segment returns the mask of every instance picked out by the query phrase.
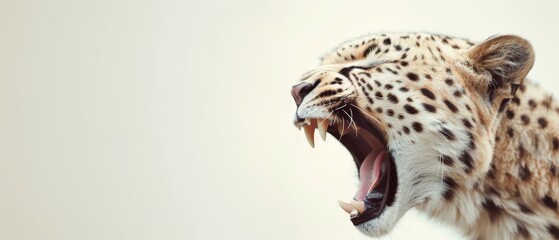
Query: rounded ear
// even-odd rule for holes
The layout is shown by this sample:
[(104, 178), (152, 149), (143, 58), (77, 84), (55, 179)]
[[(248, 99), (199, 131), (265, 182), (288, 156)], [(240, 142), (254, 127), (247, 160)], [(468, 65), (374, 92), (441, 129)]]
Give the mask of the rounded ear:
[(486, 82), (479, 86), (481, 91), (485, 91), (488, 100), (493, 104), (498, 104), (500, 112), (502, 111), (508, 102), (514, 95), (517, 89), (533, 66), (534, 62), (534, 51), (530, 43), (526, 40), (520, 37), (512, 35), (504, 35), (491, 38), (474, 46), (468, 50), (468, 55), (475, 72), (483, 73), (491, 77), (490, 82)]

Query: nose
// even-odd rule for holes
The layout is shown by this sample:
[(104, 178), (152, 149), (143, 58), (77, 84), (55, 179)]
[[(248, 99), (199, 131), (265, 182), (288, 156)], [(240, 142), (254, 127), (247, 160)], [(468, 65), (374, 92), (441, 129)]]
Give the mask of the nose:
[(305, 96), (313, 90), (315, 86), (314, 86), (311, 84), (306, 82), (302, 82), (292, 87), (291, 93), (295, 101), (297, 106), (299, 106), (303, 100)]

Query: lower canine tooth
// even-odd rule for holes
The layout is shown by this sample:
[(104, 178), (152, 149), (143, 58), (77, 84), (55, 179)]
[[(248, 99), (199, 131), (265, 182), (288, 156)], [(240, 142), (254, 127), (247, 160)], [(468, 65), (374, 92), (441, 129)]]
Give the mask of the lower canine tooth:
[(360, 213), (355, 209), (354, 208), (352, 212), (350, 212), (350, 217), (355, 217)]
[(364, 202), (360, 201), (357, 201), (353, 200), (352, 199), (351, 204), (359, 213), (363, 213), (365, 209), (365, 207)]
[(341, 208), (346, 212), (349, 214), (351, 214), (354, 210), (355, 212), (355, 210), (351, 204), (349, 203), (348, 203), (341, 201), (338, 200), (338, 203)]

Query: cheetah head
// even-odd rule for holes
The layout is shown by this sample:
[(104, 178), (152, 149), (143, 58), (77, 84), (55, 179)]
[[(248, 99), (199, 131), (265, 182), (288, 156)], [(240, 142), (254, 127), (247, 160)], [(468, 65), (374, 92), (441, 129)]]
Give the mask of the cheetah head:
[(316, 129), (324, 141), (328, 134), (341, 143), (351, 154), (357, 168), (360, 186), (350, 202), (339, 202), (340, 206), (350, 214), (350, 220), (360, 231), (371, 236), (382, 236), (390, 231), (407, 210), (414, 207), (427, 212), (437, 211), (448, 206), (454, 199), (453, 189), (459, 185), (466, 188), (471, 187), (490, 172), (496, 126), (500, 113), (514, 96), (515, 91), (533, 65), (534, 55), (532, 48), (526, 40), (515, 36), (498, 36), (477, 44), (466, 40), (431, 34), (391, 35), (384, 34), (367, 36), (347, 42), (323, 58), (320, 66), (306, 73), (291, 91), (297, 106), (294, 124), (303, 130), (310, 144), (314, 148), (314, 134)]

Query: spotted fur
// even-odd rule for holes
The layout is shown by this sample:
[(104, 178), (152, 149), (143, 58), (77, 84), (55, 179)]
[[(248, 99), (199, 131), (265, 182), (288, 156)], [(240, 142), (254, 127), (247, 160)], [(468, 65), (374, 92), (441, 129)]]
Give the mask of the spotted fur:
[(343, 43), (321, 59), (321, 65), (304, 76), (303, 80), (313, 84), (314, 88), (303, 101), (297, 112), (300, 118), (324, 118), (341, 105), (352, 103), (381, 128), (398, 169), (398, 187), (395, 203), (377, 218), (356, 227), (370, 236), (378, 236), (389, 232), (404, 213), (413, 207), (440, 221), (456, 226), (467, 236), (473, 239), (559, 239), (559, 104), (551, 95), (532, 82), (524, 80), (534, 61), (534, 53), (530, 44), (524, 39), (514, 36), (499, 36), (477, 43), (464, 39), (432, 34), (415, 33), (368, 35)]

